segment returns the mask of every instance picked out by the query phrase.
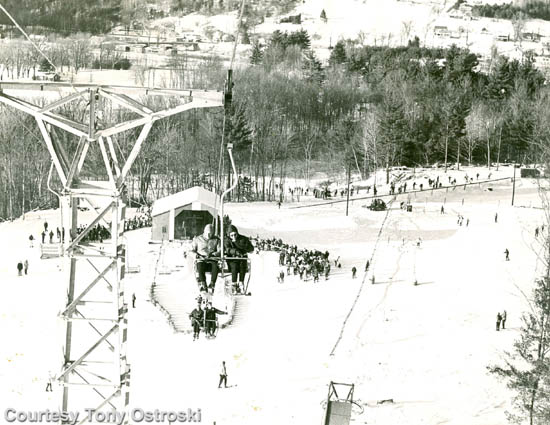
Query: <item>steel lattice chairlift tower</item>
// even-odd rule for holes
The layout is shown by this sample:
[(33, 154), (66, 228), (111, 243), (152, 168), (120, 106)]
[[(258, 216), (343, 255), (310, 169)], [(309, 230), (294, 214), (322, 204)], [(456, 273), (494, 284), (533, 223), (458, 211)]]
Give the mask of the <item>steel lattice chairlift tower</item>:
[[(91, 408), (98, 410), (125, 412), (129, 406), (130, 366), (127, 357), (127, 300), (124, 287), (125, 265), (124, 223), (125, 207), (122, 197), (126, 178), (144, 143), (155, 121), (197, 108), (223, 107), (225, 95), (220, 91), (163, 89), (85, 84), (0, 82), (0, 102), (24, 112), (35, 118), (56, 170), (62, 187), (60, 202), (63, 229), (69, 229), (62, 242), (64, 254), (70, 259), (69, 282), (65, 306), (60, 315), (65, 321), (65, 330), (62, 367), (56, 378), (63, 387), (62, 411), (81, 411)], [(97, 181), (84, 181), (81, 173), (92, 155), (87, 155), (90, 149), (94, 150), (102, 160), (102, 172)], [(140, 129), (127, 158), (123, 159), (113, 137), (130, 130)], [(108, 126), (103, 125), (98, 115), (107, 106), (126, 113), (131, 119)], [(80, 120), (64, 116), (60, 110), (64, 105), (83, 99), (87, 104), (86, 109), (89, 113)], [(101, 221), (110, 231), (110, 238), (100, 245), (84, 243), (86, 237)], [(59, 93), (62, 97), (44, 106), (39, 106), (22, 99), (39, 93)], [(80, 205), (84, 203), (97, 215), (91, 223), (79, 223)], [(146, 97), (163, 98), (161, 110), (154, 110), (139, 101)], [(77, 137), (59, 137), (56, 128)]]

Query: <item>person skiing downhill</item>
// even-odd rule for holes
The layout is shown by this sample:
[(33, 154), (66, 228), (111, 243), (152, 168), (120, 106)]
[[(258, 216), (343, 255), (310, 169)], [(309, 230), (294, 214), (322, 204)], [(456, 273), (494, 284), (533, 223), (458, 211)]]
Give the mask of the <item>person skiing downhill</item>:
[(220, 372), (220, 378), (218, 388), (221, 388), (222, 383), (224, 384), (224, 388), (227, 388), (227, 372), (226, 368), (225, 361), (222, 361), (222, 366)]

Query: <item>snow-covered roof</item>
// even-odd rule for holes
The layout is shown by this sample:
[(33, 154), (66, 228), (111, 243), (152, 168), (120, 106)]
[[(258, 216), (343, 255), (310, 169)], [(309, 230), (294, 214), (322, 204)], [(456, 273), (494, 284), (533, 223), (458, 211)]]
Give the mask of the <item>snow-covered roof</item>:
[(213, 209), (218, 209), (221, 203), (220, 198), (218, 195), (199, 186), (196, 186), (191, 188), (174, 194), (157, 200), (154, 202), (152, 210), (152, 216), (156, 216), (176, 208), (195, 203), (199, 203), (207, 206)]

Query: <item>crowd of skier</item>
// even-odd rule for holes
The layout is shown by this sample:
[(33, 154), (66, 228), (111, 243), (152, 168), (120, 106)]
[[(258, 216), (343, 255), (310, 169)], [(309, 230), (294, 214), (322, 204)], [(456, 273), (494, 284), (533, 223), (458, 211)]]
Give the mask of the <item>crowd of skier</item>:
[(134, 230), (146, 227), (150, 227), (152, 224), (152, 218), (150, 208), (147, 212), (143, 213), (139, 213), (130, 219), (125, 219), (124, 230), (127, 231)]
[[(257, 252), (262, 251), (275, 251), (279, 253), (279, 265), (281, 269), (277, 277), (278, 283), (284, 283), (285, 276), (299, 276), (300, 280), (307, 281), (312, 279), (314, 284), (319, 281), (320, 276), (324, 276), (324, 280), (328, 280), (331, 270), (330, 253), (327, 251), (323, 252), (316, 250), (300, 249), (295, 245), (291, 245), (284, 243), (281, 239), (273, 238), (264, 239), (257, 237), (254, 239)], [(334, 267), (341, 268), (339, 258), (334, 261)]]

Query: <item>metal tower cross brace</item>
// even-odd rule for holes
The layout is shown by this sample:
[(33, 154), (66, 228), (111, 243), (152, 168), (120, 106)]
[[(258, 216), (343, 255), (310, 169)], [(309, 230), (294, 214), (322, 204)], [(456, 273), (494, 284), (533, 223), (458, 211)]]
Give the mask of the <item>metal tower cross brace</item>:
[[(60, 315), (66, 322), (63, 367), (57, 378), (63, 385), (62, 411), (82, 411), (86, 409), (126, 411), (129, 403), (130, 368), (127, 358), (127, 306), (124, 287), (125, 249), (123, 238), (125, 210), (121, 195), (126, 178), (155, 121), (191, 109), (223, 106), (223, 93), (214, 91), (152, 89), (148, 88), (81, 84), (0, 82), (0, 102), (32, 115), (36, 120), (62, 185), (61, 208), (70, 208), (71, 214), (62, 214), (64, 230), (66, 218), (71, 232), (63, 238), (64, 253), (70, 258), (69, 283), (65, 310)], [(131, 111), (140, 117), (101, 129), (95, 117), (100, 98), (108, 99), (113, 106)], [(86, 161), (88, 151), (92, 144), (97, 144), (103, 161), (105, 181), (92, 182), (80, 180), (80, 174)], [(60, 99), (41, 107), (5, 92), (24, 90), (66, 92)], [(142, 126), (125, 163), (117, 154), (112, 136)], [(83, 97), (89, 108), (89, 119), (82, 123), (53, 111), (64, 105)], [(155, 112), (129, 95), (166, 96), (180, 98), (180, 104)], [(102, 244), (85, 243), (86, 238), (100, 222), (106, 223), (111, 233)], [(79, 137), (78, 145), (70, 151), (58, 138), (52, 136), (52, 126)], [(79, 201), (85, 201), (98, 216), (90, 223), (79, 226)], [(85, 416), (79, 423), (87, 422), (87, 415), (80, 415)]]

